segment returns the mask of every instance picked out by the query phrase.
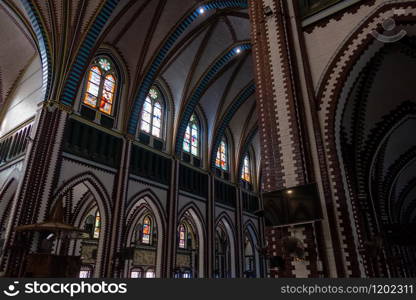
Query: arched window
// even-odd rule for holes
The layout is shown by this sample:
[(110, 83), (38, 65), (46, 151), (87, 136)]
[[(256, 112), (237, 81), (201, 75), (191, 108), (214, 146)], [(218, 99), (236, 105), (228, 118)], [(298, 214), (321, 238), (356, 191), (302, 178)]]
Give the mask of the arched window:
[(143, 270), (139, 268), (134, 268), (136, 269), (132, 269), (130, 273), (130, 278), (142, 278), (143, 274)]
[(94, 239), (98, 239), (100, 237), (101, 225), (101, 219), (99, 211), (97, 209), (95, 216), (94, 228), (94, 232), (93, 235)]
[(91, 278), (92, 272), (92, 268), (89, 266), (81, 266), (81, 269), (79, 273), (79, 278)]
[(228, 169), (228, 146), (225, 137), (221, 140), (221, 142), (217, 151), (216, 162), (216, 167), (217, 167), (225, 171), (229, 170)]
[(251, 181), (250, 163), (250, 159), (248, 154), (246, 154), (243, 160), (242, 172), (241, 177), (243, 180), (250, 183)]
[(146, 216), (143, 221), (142, 231), (142, 235), (141, 242), (144, 244), (150, 244), (151, 240), (152, 228), (152, 222), (149, 216)]
[(153, 136), (158, 138), (162, 138), (163, 112), (163, 100), (161, 95), (159, 91), (156, 87), (152, 87), (149, 92), (144, 103), (141, 119), (141, 123), (140, 128), (142, 131), (152, 135)]
[(215, 240), (215, 262), (214, 264), (215, 268), (214, 273), (216, 278), (228, 278), (231, 274), (231, 267), (230, 262), (231, 258), (229, 240), (224, 228), (222, 221), (216, 229)]
[(179, 248), (184, 249), (186, 248), (186, 229), (184, 225), (182, 223), (179, 227)]
[(183, 150), (186, 152), (190, 153), (194, 156), (199, 157), (200, 149), (200, 127), (199, 122), (195, 114), (193, 114), (187, 126), (183, 142)]
[(113, 65), (106, 57), (98, 57), (89, 68), (85, 92), (83, 99), (83, 104), (95, 109), (104, 114), (109, 115), (113, 115), (113, 110), (117, 85), (117, 79)]
[(148, 269), (145, 274), (145, 278), (155, 278), (155, 273), (154, 269)]

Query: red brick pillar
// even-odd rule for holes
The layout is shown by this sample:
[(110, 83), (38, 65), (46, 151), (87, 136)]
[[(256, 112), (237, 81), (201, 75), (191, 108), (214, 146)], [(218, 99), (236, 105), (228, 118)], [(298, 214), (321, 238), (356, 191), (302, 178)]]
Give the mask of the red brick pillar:
[[(293, 46), (293, 25), (289, 18), (288, 1), (274, 0), (249, 0), (249, 8), (252, 30), (253, 52), (255, 71), (257, 107), (258, 111), (262, 162), (262, 192), (265, 193), (304, 185), (314, 181), (310, 151), (309, 137), (306, 127), (314, 125), (306, 123), (304, 101), (299, 83), (299, 70), (297, 66), (296, 53)], [(306, 246), (306, 261), (295, 261), (290, 257), (283, 257), (285, 267), (278, 271), (270, 271), (272, 277), (316, 277), (322, 268), (322, 263), (317, 251), (324, 248), (321, 227), (317, 228), (311, 223), (293, 226), (285, 226), (266, 229), (266, 237), (269, 246), (268, 253), (272, 256), (282, 257), (282, 239), (289, 237), (296, 237)]]

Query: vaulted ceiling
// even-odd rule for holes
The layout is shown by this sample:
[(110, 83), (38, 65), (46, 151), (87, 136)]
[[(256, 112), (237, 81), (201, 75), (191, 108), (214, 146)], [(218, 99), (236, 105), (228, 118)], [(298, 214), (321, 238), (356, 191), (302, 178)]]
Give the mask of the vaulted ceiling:
[(18, 78), (21, 77), (24, 70), (33, 59), (38, 55), (35, 40), (30, 26), (26, 19), (20, 18), (15, 12), (20, 10), (17, 6), (12, 6), (1, 4), (0, 7), (0, 38), (2, 42), (0, 45), (0, 107), (5, 102), (7, 97), (11, 94)]
[[(187, 121), (184, 117), (184, 109), (190, 107), (196, 107), (191, 101), (192, 96), (213, 65), (230, 50), (250, 42), (250, 28), (247, 9), (243, 8), (207, 10), (188, 26), (167, 54), (164, 63), (158, 71), (156, 78), (164, 82), (168, 87), (173, 100), (175, 127), (175, 135), (180, 125)], [(175, 1), (134, 1), (119, 12), (103, 35), (102, 40), (102, 45), (111, 45), (125, 61), (130, 82), (128, 99), (134, 99), (140, 82), (154, 62), (154, 58), (161, 47), (171, 35), (176, 25), (188, 15), (202, 6), (194, 1), (182, 1), (179, 7)], [(253, 84), (252, 59), (251, 50), (246, 50), (237, 55), (221, 68), (210, 81), (199, 98), (197, 106), (201, 108), (206, 118), (209, 141), (208, 145), (212, 145), (216, 129), (232, 103), (246, 87)], [(254, 93), (238, 110), (240, 122), (230, 123), (235, 125), (230, 128), (233, 133), (237, 150), (241, 146), (242, 140), (251, 128), (247, 128), (251, 118), (255, 117), (254, 108)], [(243, 119), (246, 126), (240, 126)]]
[[(140, 101), (144, 101), (142, 92), (149, 89), (149, 79), (163, 83), (172, 102), (174, 117), (173, 136), (170, 147), (173, 151), (181, 138), (183, 128), (189, 118), (189, 110), (199, 109), (206, 120), (208, 143), (208, 155), (215, 152), (215, 148), (225, 131), (232, 132), (236, 161), (248, 143), (252, 143), (258, 159), (258, 138), (256, 133), (257, 117), (255, 106), (253, 72), (250, 39), (250, 30), (247, 1), (143, 0), (80, 0), (76, 1), (60, 0), (49, 1), (5, 0), (0, 5), (0, 23), (3, 40), (12, 40), (12, 43), (0, 45), (1, 62), (0, 67), (0, 100), (4, 99), (18, 78), (20, 72), (32, 57), (44, 55), (43, 68), (48, 87), (45, 98), (62, 99), (64, 104), (72, 105), (86, 67), (96, 52), (102, 49), (108, 49), (119, 58), (125, 78), (125, 84), (123, 88), (122, 130), (134, 133), (138, 116), (141, 108)], [(20, 57), (16, 61), (15, 52)], [(212, 158), (208, 157), (207, 164)]]

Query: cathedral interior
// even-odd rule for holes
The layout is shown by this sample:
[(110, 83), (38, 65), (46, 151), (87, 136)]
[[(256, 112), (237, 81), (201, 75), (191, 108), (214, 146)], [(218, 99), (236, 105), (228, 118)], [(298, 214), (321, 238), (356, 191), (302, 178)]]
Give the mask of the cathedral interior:
[(416, 112), (416, 6), (413, 0), (16, 0), (1, 0), (0, 5), (0, 128), (0, 277), (228, 278), (416, 277)]

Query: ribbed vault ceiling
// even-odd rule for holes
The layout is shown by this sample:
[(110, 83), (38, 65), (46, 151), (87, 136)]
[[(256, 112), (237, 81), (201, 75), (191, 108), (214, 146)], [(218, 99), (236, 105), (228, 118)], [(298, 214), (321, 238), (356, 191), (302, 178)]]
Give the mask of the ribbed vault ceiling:
[[(174, 33), (174, 29), (190, 15), (211, 1), (183, 0), (179, 1), (161, 0), (124, 0), (117, 3), (103, 27), (92, 48), (96, 50), (101, 48), (112, 49), (122, 62), (126, 78), (124, 112), (123, 118), (126, 129), (140, 88), (146, 75), (155, 63), (155, 58), (167, 41)], [(192, 21), (178, 37), (165, 55), (163, 62), (157, 69), (155, 79), (166, 85), (174, 107), (174, 134), (186, 120), (183, 113), (190, 104), (190, 98), (215, 63), (230, 50), (236, 49), (239, 45), (250, 43), (250, 28), (247, 8), (241, 7), (208, 9)], [(219, 68), (206, 86), (196, 106), (202, 111), (207, 123), (208, 151), (210, 155), (219, 125), (225, 123), (232, 134), (236, 156), (242, 151), (248, 135), (256, 126), (257, 118), (253, 94), (236, 108), (232, 106), (239, 96), (249, 85), (253, 85), (253, 71), (251, 50), (247, 49), (236, 55)], [(57, 87), (58, 94), (63, 88), (62, 83), (68, 75), (78, 52), (105, 5), (112, 1), (96, 0), (81, 0), (75, 1), (55, 0), (53, 1), (29, 1), (37, 14), (39, 22), (44, 28), (45, 39), (50, 49), (51, 57), (49, 63), (54, 75), (51, 79), (51, 86)], [(0, 21), (2, 38), (13, 42), (0, 45), (1, 62), (0, 66), (1, 100), (5, 97), (18, 77), (20, 71), (36, 53), (36, 38), (27, 9), (19, 0), (6, 0), (0, 6)], [(15, 8), (11, 14), (5, 11), (11, 7)], [(12, 57), (16, 52), (19, 56), (18, 61)], [(176, 139), (174, 135), (171, 148), (173, 149)], [(224, 115), (233, 117), (224, 121)]]

